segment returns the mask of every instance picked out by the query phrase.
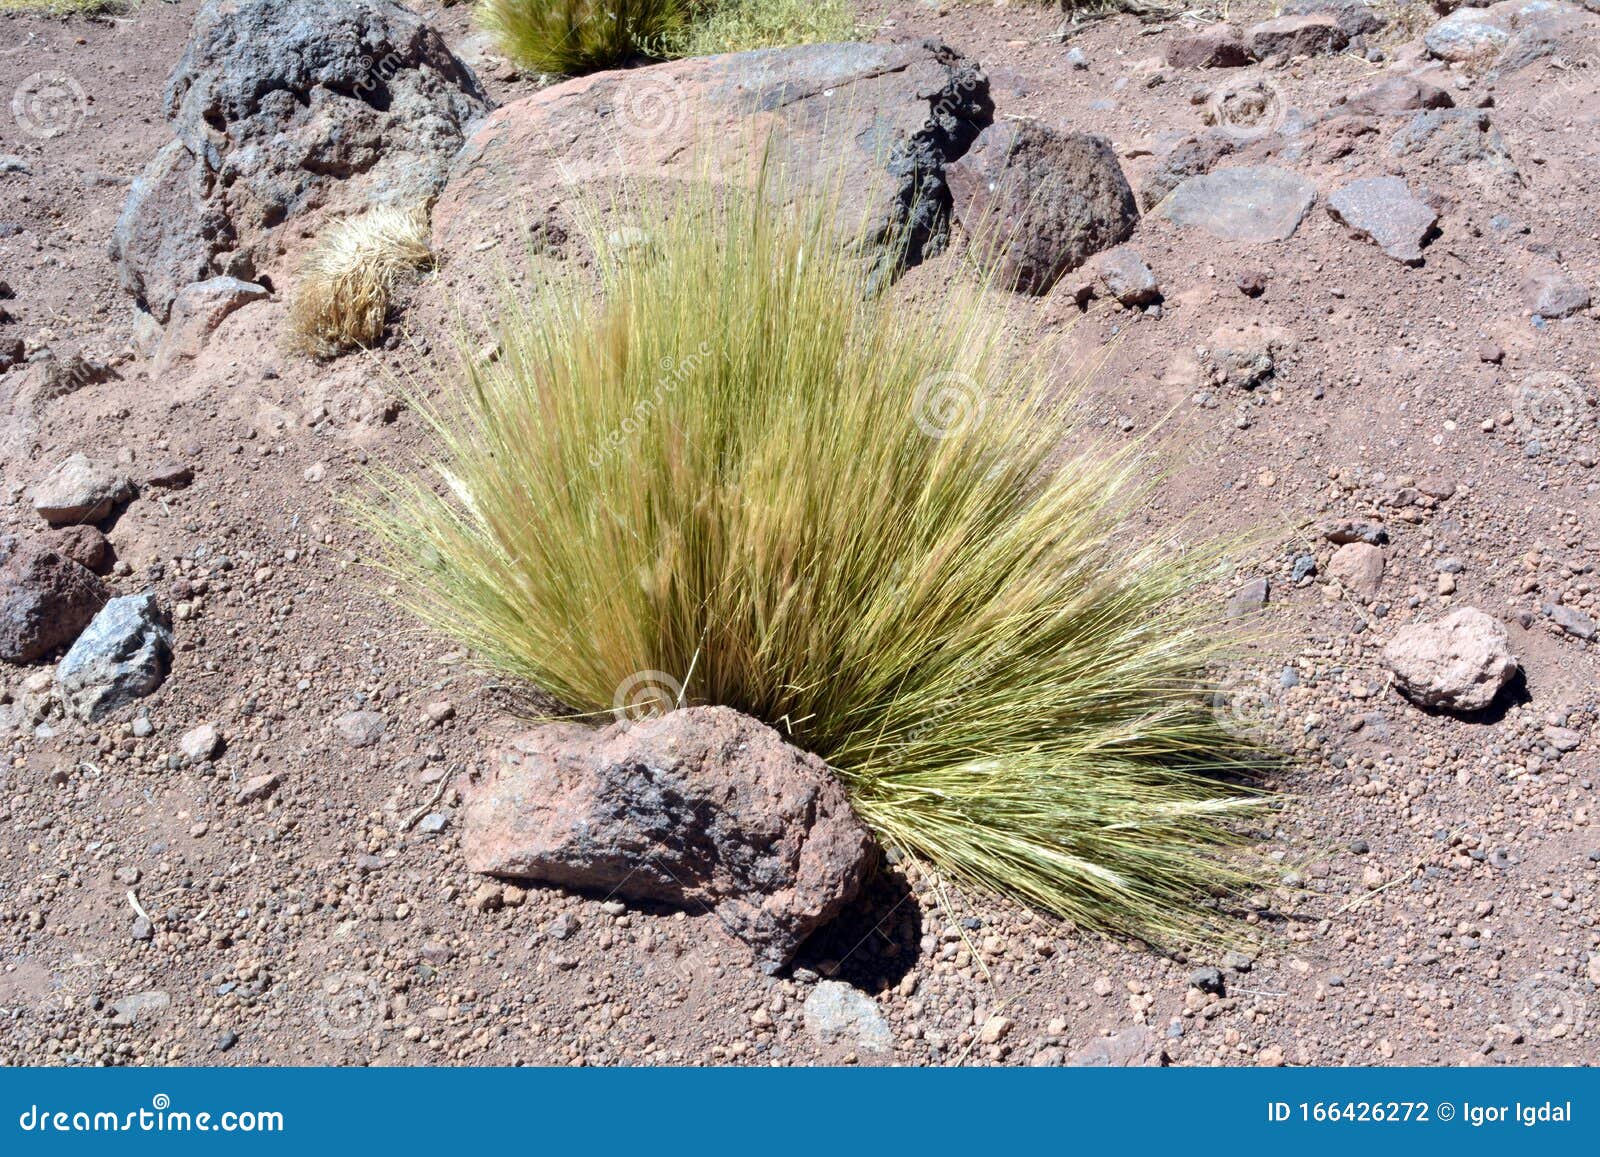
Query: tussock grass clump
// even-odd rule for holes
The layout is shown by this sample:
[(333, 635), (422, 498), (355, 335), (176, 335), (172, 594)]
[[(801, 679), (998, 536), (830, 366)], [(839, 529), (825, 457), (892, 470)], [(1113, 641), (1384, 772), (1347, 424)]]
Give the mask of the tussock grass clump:
[(696, 7), (691, 23), (665, 45), (671, 56), (698, 56), (747, 51), (778, 46), (839, 42), (855, 39), (858, 35), (853, 7), (847, 0), (711, 0)]
[(34, 14), (58, 16), (78, 15), (87, 16), (97, 16), (121, 13), (131, 8), (135, 0), (0, 0), (0, 14), (9, 13)]
[(484, 0), (477, 10), (478, 22), (496, 38), (501, 52), (522, 70), (547, 74), (572, 75), (619, 66), (635, 58), (657, 54), (663, 45), (683, 30), (690, 14), (690, 0)]
[(427, 214), (424, 209), (378, 206), (358, 216), (337, 220), (322, 231), (302, 262), (290, 312), (291, 337), (298, 349), (327, 358), (354, 347), (371, 345), (381, 339), (394, 294), (402, 278), (431, 262)]
[(1075, 404), (1043, 390), (1039, 364), (1010, 358), (982, 294), (917, 311), (866, 292), (869, 272), (839, 244), (828, 206), (797, 207), (772, 191), (644, 212), (653, 257), (600, 255), (601, 292), (578, 292), (564, 279), (506, 293), (495, 363), (464, 360), (465, 385), (425, 412), (437, 437), (437, 474), (387, 478), (369, 517), (403, 604), (498, 670), (591, 715), (720, 703), (759, 717), (827, 760), (847, 786), (858, 814), (885, 840), (959, 880), (1007, 894), (1093, 929), (1162, 941), (1222, 939), (1232, 924), (1204, 899), (1254, 879), (1238, 823), (1262, 801), (1245, 785), (1261, 763), (1206, 709), (1204, 668), (1223, 644), (1211, 616), (1186, 596), (1215, 569), (1216, 551), (1188, 549), (1171, 534), (1135, 534), (1136, 505), (1152, 477), (1140, 453), (1090, 445), (1064, 456)]

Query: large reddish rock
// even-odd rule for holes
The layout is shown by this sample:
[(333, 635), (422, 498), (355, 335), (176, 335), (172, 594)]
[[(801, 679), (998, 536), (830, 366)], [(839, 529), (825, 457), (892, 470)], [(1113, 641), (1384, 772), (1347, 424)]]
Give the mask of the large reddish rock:
[(11, 535), (0, 537), (0, 659), (14, 663), (29, 663), (76, 639), (108, 599), (110, 593), (95, 574), (46, 542), (19, 540)]
[(1246, 30), (1245, 39), (1250, 49), (1257, 58), (1264, 59), (1273, 55), (1300, 56), (1327, 55), (1341, 51), (1349, 44), (1349, 38), (1336, 17), (1323, 13), (1281, 16), (1255, 25)]
[(468, 787), (462, 842), (470, 870), (715, 913), (717, 924), (746, 945), (768, 973), (781, 968), (810, 934), (835, 916), (856, 895), (875, 855), (872, 837), (850, 809), (843, 789), (822, 760), (788, 745), (773, 729), (726, 707), (698, 707), (598, 729), (578, 724), (550, 724), (522, 734), (500, 749), (486, 778)]
[(1032, 119), (1005, 119), (984, 130), (966, 156), (950, 166), (949, 179), (956, 217), (975, 245), (979, 258), (1003, 287), (1031, 294), (1046, 294), (1064, 274), (1082, 265), (1088, 258), (1129, 238), (1138, 221), (1138, 210), (1132, 190), (1106, 137), (1062, 131)]
[(498, 109), (471, 135), (434, 210), (434, 248), (447, 266), (453, 254), (476, 256), (502, 240), (518, 248), (520, 228), (547, 238), (571, 231), (570, 206), (581, 197), (604, 207), (622, 190), (636, 193), (686, 182), (752, 183), (766, 154), (781, 168), (783, 181), (839, 199), (838, 215), (890, 272), (939, 252), (947, 242), (949, 199), (944, 166), (964, 153), (993, 115), (988, 79), (976, 63), (942, 44), (822, 44), (680, 60), (645, 68), (603, 72), (560, 83)]
[(1227, 25), (1223, 25), (1177, 36), (1166, 45), (1165, 60), (1169, 67), (1199, 69), (1242, 67), (1253, 62), (1255, 58), (1244, 43), (1237, 30)]

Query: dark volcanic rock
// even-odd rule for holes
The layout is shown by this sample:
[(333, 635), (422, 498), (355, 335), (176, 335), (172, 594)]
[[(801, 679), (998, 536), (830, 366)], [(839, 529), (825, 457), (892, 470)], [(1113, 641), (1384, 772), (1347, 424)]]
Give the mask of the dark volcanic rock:
[(183, 286), (222, 275), (251, 280), (277, 256), (277, 232), (287, 220), (324, 205), (355, 207), (383, 201), (417, 202), (436, 194), (471, 122), (488, 111), (489, 102), (472, 73), (422, 19), (389, 0), (209, 0), (196, 19), (190, 42), (167, 85), (163, 109), (175, 135), (133, 184), (111, 242), (123, 286), (162, 322)]
[(489, 777), (469, 790), (463, 820), (463, 846), (469, 867), (476, 871), (714, 912), (722, 927), (747, 945), (764, 971), (780, 969), (811, 932), (834, 917), (857, 892), (874, 856), (872, 837), (851, 811), (842, 788), (821, 759), (788, 746), (774, 730), (725, 707), (676, 710), (654, 719), (620, 723), (601, 729), (572, 724), (551, 724), (521, 735), (500, 751)]
[(45, 541), (20, 541), (10, 535), (0, 537), (0, 659), (14, 663), (29, 663), (74, 640), (109, 597), (109, 592), (91, 571)]
[(1002, 287), (1043, 295), (1067, 272), (1083, 264), (1091, 256), (1126, 240), (1138, 222), (1138, 208), (1109, 140), (1090, 134), (1061, 132), (1036, 120), (1002, 120), (984, 131), (967, 155), (950, 167), (949, 178), (957, 218)]

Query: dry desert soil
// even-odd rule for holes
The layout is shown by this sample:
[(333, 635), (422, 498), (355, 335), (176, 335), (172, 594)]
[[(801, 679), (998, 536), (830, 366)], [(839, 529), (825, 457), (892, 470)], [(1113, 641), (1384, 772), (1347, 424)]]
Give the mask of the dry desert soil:
[[(1227, 241), (1145, 212), (1127, 245), (1159, 281), (1159, 304), (1124, 307), (1103, 292), (1079, 308), (1071, 284), (1013, 303), (1021, 318), (1060, 334), (1063, 381), (1095, 366), (1083, 405), (1109, 442), (1159, 435), (1171, 472), (1140, 519), (1269, 534), (1215, 598), (1267, 579), (1266, 631), (1233, 673), (1253, 711), (1295, 754), (1266, 843), (1283, 868), (1277, 887), (1250, 898), (1261, 945), (1214, 959), (1105, 940), (895, 863), (779, 976), (763, 976), (717, 935), (709, 917), (475, 877), (458, 846), (459, 781), (502, 732), (507, 700), (495, 681), (390, 606), (345, 508), (375, 465), (407, 465), (423, 439), (416, 416), (393, 402), (393, 373), (450, 361), (450, 293), (470, 284), (472, 253), (442, 254), (385, 347), (319, 363), (285, 349), (281, 294), (237, 311), (191, 361), (156, 366), (106, 248), (133, 179), (170, 136), (160, 99), (200, 4), (148, 2), (103, 19), (0, 14), (0, 96), (42, 71), (74, 78), (84, 114), (56, 136), (31, 135), (0, 105), (0, 345), (21, 341), (25, 359), (83, 357), (101, 369), (6, 430), (0, 462), (0, 532), (41, 532), (29, 487), (73, 451), (141, 478), (193, 474), (187, 486), (148, 485), (107, 522), (113, 594), (153, 591), (174, 616), (174, 665), (156, 692), (92, 724), (49, 707), (51, 659), (0, 671), (0, 1064), (797, 1064), (1554, 1065), (1592, 1062), (1600, 1036), (1600, 815), (1596, 815), (1597, 673), (1596, 382), (1600, 310), (1539, 315), (1540, 277), (1600, 287), (1598, 18), (1573, 5), (1553, 48), (1526, 61), (1448, 63), (1420, 39), (1440, 16), (1425, 5), (1379, 6), (1389, 24), (1336, 54), (1279, 56), (1246, 70), (1266, 102), (1240, 150), (1309, 182), (1317, 198), (1288, 239)], [(1070, 29), (1049, 5), (864, 3), (868, 39), (941, 39), (1009, 86), (1009, 112), (1105, 136), (1137, 190), (1181, 137), (1203, 132), (1235, 70), (1172, 67), (1167, 48), (1217, 15), (1098, 19)], [(1491, 711), (1467, 718), (1419, 709), (1396, 692), (1380, 652), (1395, 630), (1467, 605), (1502, 620), (1523, 674)], [(1424, 77), (1488, 119), (1500, 142), (1488, 152), (1390, 148), (1414, 115), (1338, 113), (1340, 99), (1388, 75)], [(1398, 176), (1438, 215), (1418, 261), (1399, 261), (1328, 212), (1329, 197), (1352, 178)], [(503, 104), (540, 88), (489, 52), (465, 9), (412, 0)], [(1383, 525), (1381, 555), (1336, 565), (1323, 527), (1340, 519)], [(954, 257), (909, 272), (913, 292), (963, 274)], [(1274, 15), (1251, 1), (1228, 12), (1239, 27)], [(209, 724), (218, 742), (185, 756), (181, 740)], [(29, 369), (26, 359), (0, 378), (0, 402)]]

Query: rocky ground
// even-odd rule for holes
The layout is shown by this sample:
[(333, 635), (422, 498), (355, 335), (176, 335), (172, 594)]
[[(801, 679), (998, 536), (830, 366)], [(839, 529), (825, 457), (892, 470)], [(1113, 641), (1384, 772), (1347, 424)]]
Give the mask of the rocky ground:
[[(0, 1061), (11, 1064), (878, 1063), (933, 1064), (1562, 1064), (1592, 1061), (1600, 1025), (1600, 842), (1595, 809), (1595, 400), (1600, 15), (1545, 0), (1458, 11), (1329, 0), (1284, 23), (1256, 5), (1229, 9), (1234, 36), (1206, 10), (1155, 23), (1122, 16), (1059, 33), (1061, 15), (1026, 5), (871, 3), (862, 15), (874, 41), (940, 40), (983, 67), (998, 115), (1104, 136), (1140, 203), (1125, 240), (1013, 305), (1018, 321), (1059, 334), (1061, 381), (1095, 370), (1083, 404), (1107, 440), (1162, 434), (1174, 470), (1142, 517), (1232, 533), (1267, 526), (1265, 544), (1218, 595), (1269, 628), (1232, 671), (1225, 710), (1297, 751), (1270, 846), (1283, 865), (1279, 887), (1249, 899), (1263, 944), (1219, 959), (1174, 957), (1098, 939), (895, 863), (775, 977), (753, 967), (707, 912), (486, 881), (461, 847), (463, 782), (505, 733), (505, 691), (389, 608), (344, 508), (374, 464), (407, 463), (421, 439), (394, 377), (447, 359), (453, 308), (472, 299), (495, 236), (467, 234), (441, 247), (439, 273), (417, 287), (391, 347), (321, 364), (284, 352), (285, 272), (325, 211), (314, 182), (276, 189), (287, 219), (181, 183), (191, 157), (166, 152), (173, 186), (235, 232), (196, 256), (157, 213), (107, 252), (135, 179), (183, 129), (162, 96), (200, 7), (184, 0), (98, 21), (0, 16), (0, 92), (20, 94), (0, 123), (0, 453), (6, 657), (0, 668)], [(318, 161), (359, 197), (381, 183), (444, 180), (429, 168), (477, 112), (540, 90), (487, 52), (461, 8), (417, 7), (482, 81), (404, 90), (400, 108), (427, 107), (436, 147), (388, 169), (347, 155)], [(1464, 609), (1466, 678), (1442, 672), (1407, 627)], [(145, 261), (262, 287), (182, 293), (126, 283), (130, 247)], [(908, 273), (904, 291), (929, 294), (963, 271), (961, 230), (952, 248)], [(457, 167), (440, 201), (470, 225), (477, 178)], [(357, 127), (387, 141), (398, 131), (380, 119)], [(193, 127), (231, 114), (196, 108)]]

